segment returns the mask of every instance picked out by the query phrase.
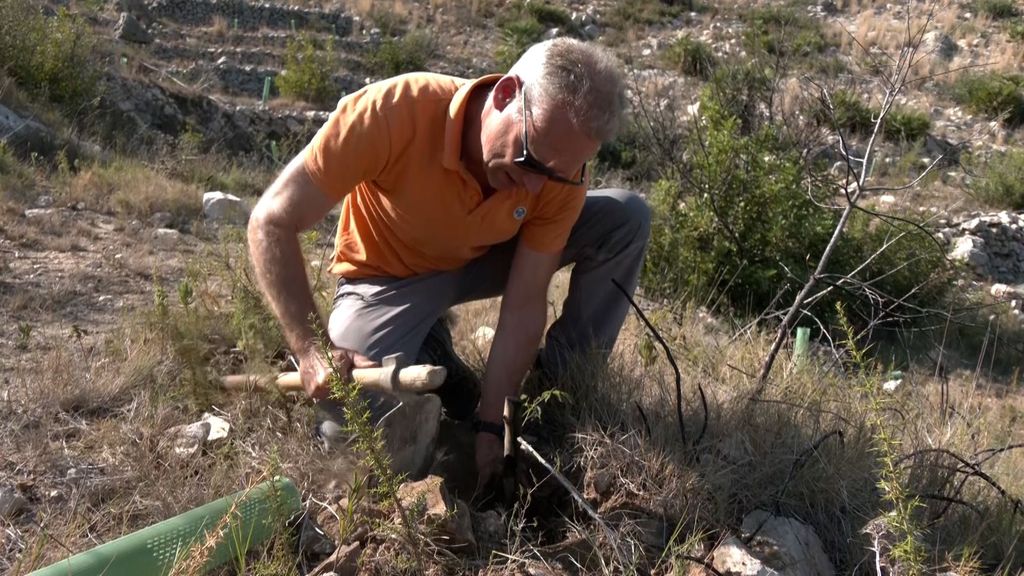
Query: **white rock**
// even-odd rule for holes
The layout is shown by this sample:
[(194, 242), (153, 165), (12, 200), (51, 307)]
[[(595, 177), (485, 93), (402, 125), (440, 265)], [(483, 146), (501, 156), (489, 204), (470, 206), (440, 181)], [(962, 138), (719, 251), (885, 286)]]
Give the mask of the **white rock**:
[(218, 416), (207, 413), (204, 414), (200, 422), (205, 422), (209, 424), (210, 428), (206, 438), (206, 441), (210, 442), (222, 439), (227, 437), (230, 429), (230, 424), (224, 419)]
[(977, 268), (983, 268), (987, 266), (989, 261), (988, 255), (984, 250), (984, 244), (981, 239), (973, 236), (968, 235), (957, 239), (953, 251), (949, 254), (952, 259), (965, 262)]
[(922, 44), (925, 52), (933, 53), (939, 58), (945, 60), (949, 60), (953, 58), (959, 50), (959, 46), (954, 38), (940, 30), (932, 30), (924, 35), (922, 39)]
[(153, 230), (152, 239), (156, 245), (163, 248), (174, 248), (180, 241), (182, 236), (180, 232), (174, 229), (164, 228)]
[(751, 552), (736, 536), (730, 536), (712, 552), (712, 565), (718, 572), (732, 576), (770, 576), (779, 573), (767, 567), (757, 558)]
[(883, 204), (891, 204), (895, 203), (896, 199), (893, 195), (886, 194), (879, 197), (879, 202)]
[(816, 576), (836, 573), (819, 538), (811, 527), (794, 519), (772, 516), (769, 512), (758, 510), (746, 516), (742, 524), (742, 530), (746, 534), (757, 532), (751, 543), (751, 549), (771, 567), (788, 576)]
[(240, 198), (233, 195), (217, 191), (204, 193), (203, 200), (203, 212), (206, 219), (213, 222), (243, 225), (248, 219), (249, 211)]
[(473, 341), (478, 350), (483, 351), (488, 350), (495, 334), (495, 330), (487, 326), (480, 326), (475, 332), (473, 336)]
[(210, 433), (211, 426), (208, 422), (203, 421), (190, 424), (176, 426), (167, 430), (165, 437), (165, 441), (169, 446), (171, 452), (178, 457), (186, 458), (196, 455), (202, 447)]
[(990, 288), (990, 293), (994, 298), (999, 299), (1004, 299), (1011, 290), (1009, 286), (1005, 284), (1000, 283), (996, 283)]
[(902, 379), (892, 379), (894, 380), (889, 380), (883, 383), (882, 387), (884, 391), (891, 392), (895, 390), (899, 387), (902, 382)]
[(11, 519), (27, 508), (28, 502), (13, 486), (5, 485), (0, 485), (0, 518), (7, 520)]

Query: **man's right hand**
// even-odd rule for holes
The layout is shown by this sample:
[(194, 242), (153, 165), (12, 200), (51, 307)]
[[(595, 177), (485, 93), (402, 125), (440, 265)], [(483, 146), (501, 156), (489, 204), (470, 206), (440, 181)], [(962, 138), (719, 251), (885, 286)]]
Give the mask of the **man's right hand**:
[[(333, 374), (331, 365), (319, 349), (299, 357), (300, 376), (307, 395), (314, 400), (320, 400), (328, 398), (330, 394), (330, 379)], [(380, 366), (368, 358), (356, 352), (345, 349), (332, 347), (330, 352), (333, 358), (334, 368), (347, 377), (351, 376), (352, 368), (367, 368)]]

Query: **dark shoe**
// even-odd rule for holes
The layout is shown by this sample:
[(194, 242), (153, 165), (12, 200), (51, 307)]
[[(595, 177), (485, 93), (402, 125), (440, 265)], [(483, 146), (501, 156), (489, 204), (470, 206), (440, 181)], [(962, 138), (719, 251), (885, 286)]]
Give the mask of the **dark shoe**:
[(446, 320), (442, 317), (434, 323), (421, 346), (417, 359), (417, 363), (443, 366), (448, 371), (445, 381), (436, 393), (440, 397), (445, 416), (453, 420), (462, 421), (468, 420), (476, 410), (480, 396), (480, 381), (474, 371), (459, 358), (454, 349), (451, 334)]

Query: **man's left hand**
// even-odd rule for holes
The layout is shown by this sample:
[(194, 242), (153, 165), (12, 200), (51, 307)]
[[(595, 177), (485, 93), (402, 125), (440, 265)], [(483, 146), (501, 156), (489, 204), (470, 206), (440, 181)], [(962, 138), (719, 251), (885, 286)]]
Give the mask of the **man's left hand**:
[(493, 478), (501, 473), (503, 463), (504, 445), (502, 440), (495, 435), (485, 432), (479, 432), (476, 436), (475, 448), (476, 452), (476, 461), (478, 476), (477, 493), (481, 492)]

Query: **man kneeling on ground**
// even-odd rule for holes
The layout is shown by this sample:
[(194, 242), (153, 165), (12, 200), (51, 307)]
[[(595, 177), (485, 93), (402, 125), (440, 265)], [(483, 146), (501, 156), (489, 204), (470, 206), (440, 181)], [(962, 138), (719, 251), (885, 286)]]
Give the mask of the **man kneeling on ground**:
[[(308, 146), (288, 164), (255, 206), (248, 228), (250, 250), (259, 283), (299, 362), (303, 386), (325, 414), (332, 414), (328, 392), (329, 365), (310, 319), (316, 314), (297, 234), (321, 221), (338, 202), (342, 204), (331, 271), (340, 276), (327, 329), (335, 365), (344, 370), (372, 365), (393, 352), (448, 368), (449, 376), (439, 395), (446, 415), (457, 420), (477, 417), (476, 460), (481, 481), (498, 471), (503, 450), (499, 434), (504, 397), (516, 394), (531, 366), (557, 382), (558, 372), (579, 354), (610, 354), (629, 306), (612, 281), (634, 291), (650, 230), (648, 206), (635, 193), (619, 189), (587, 190), (587, 163), (614, 134), (626, 105), (621, 65), (601, 47), (569, 39), (557, 39), (532, 46), (507, 73), (469, 80), (429, 73), (407, 74), (372, 84), (344, 98)], [(482, 383), (454, 353), (444, 314), (456, 304), (502, 295), (499, 319)], [(551, 326), (538, 353), (547, 320), (547, 289), (555, 270), (574, 263), (567, 297), (560, 316)]]

